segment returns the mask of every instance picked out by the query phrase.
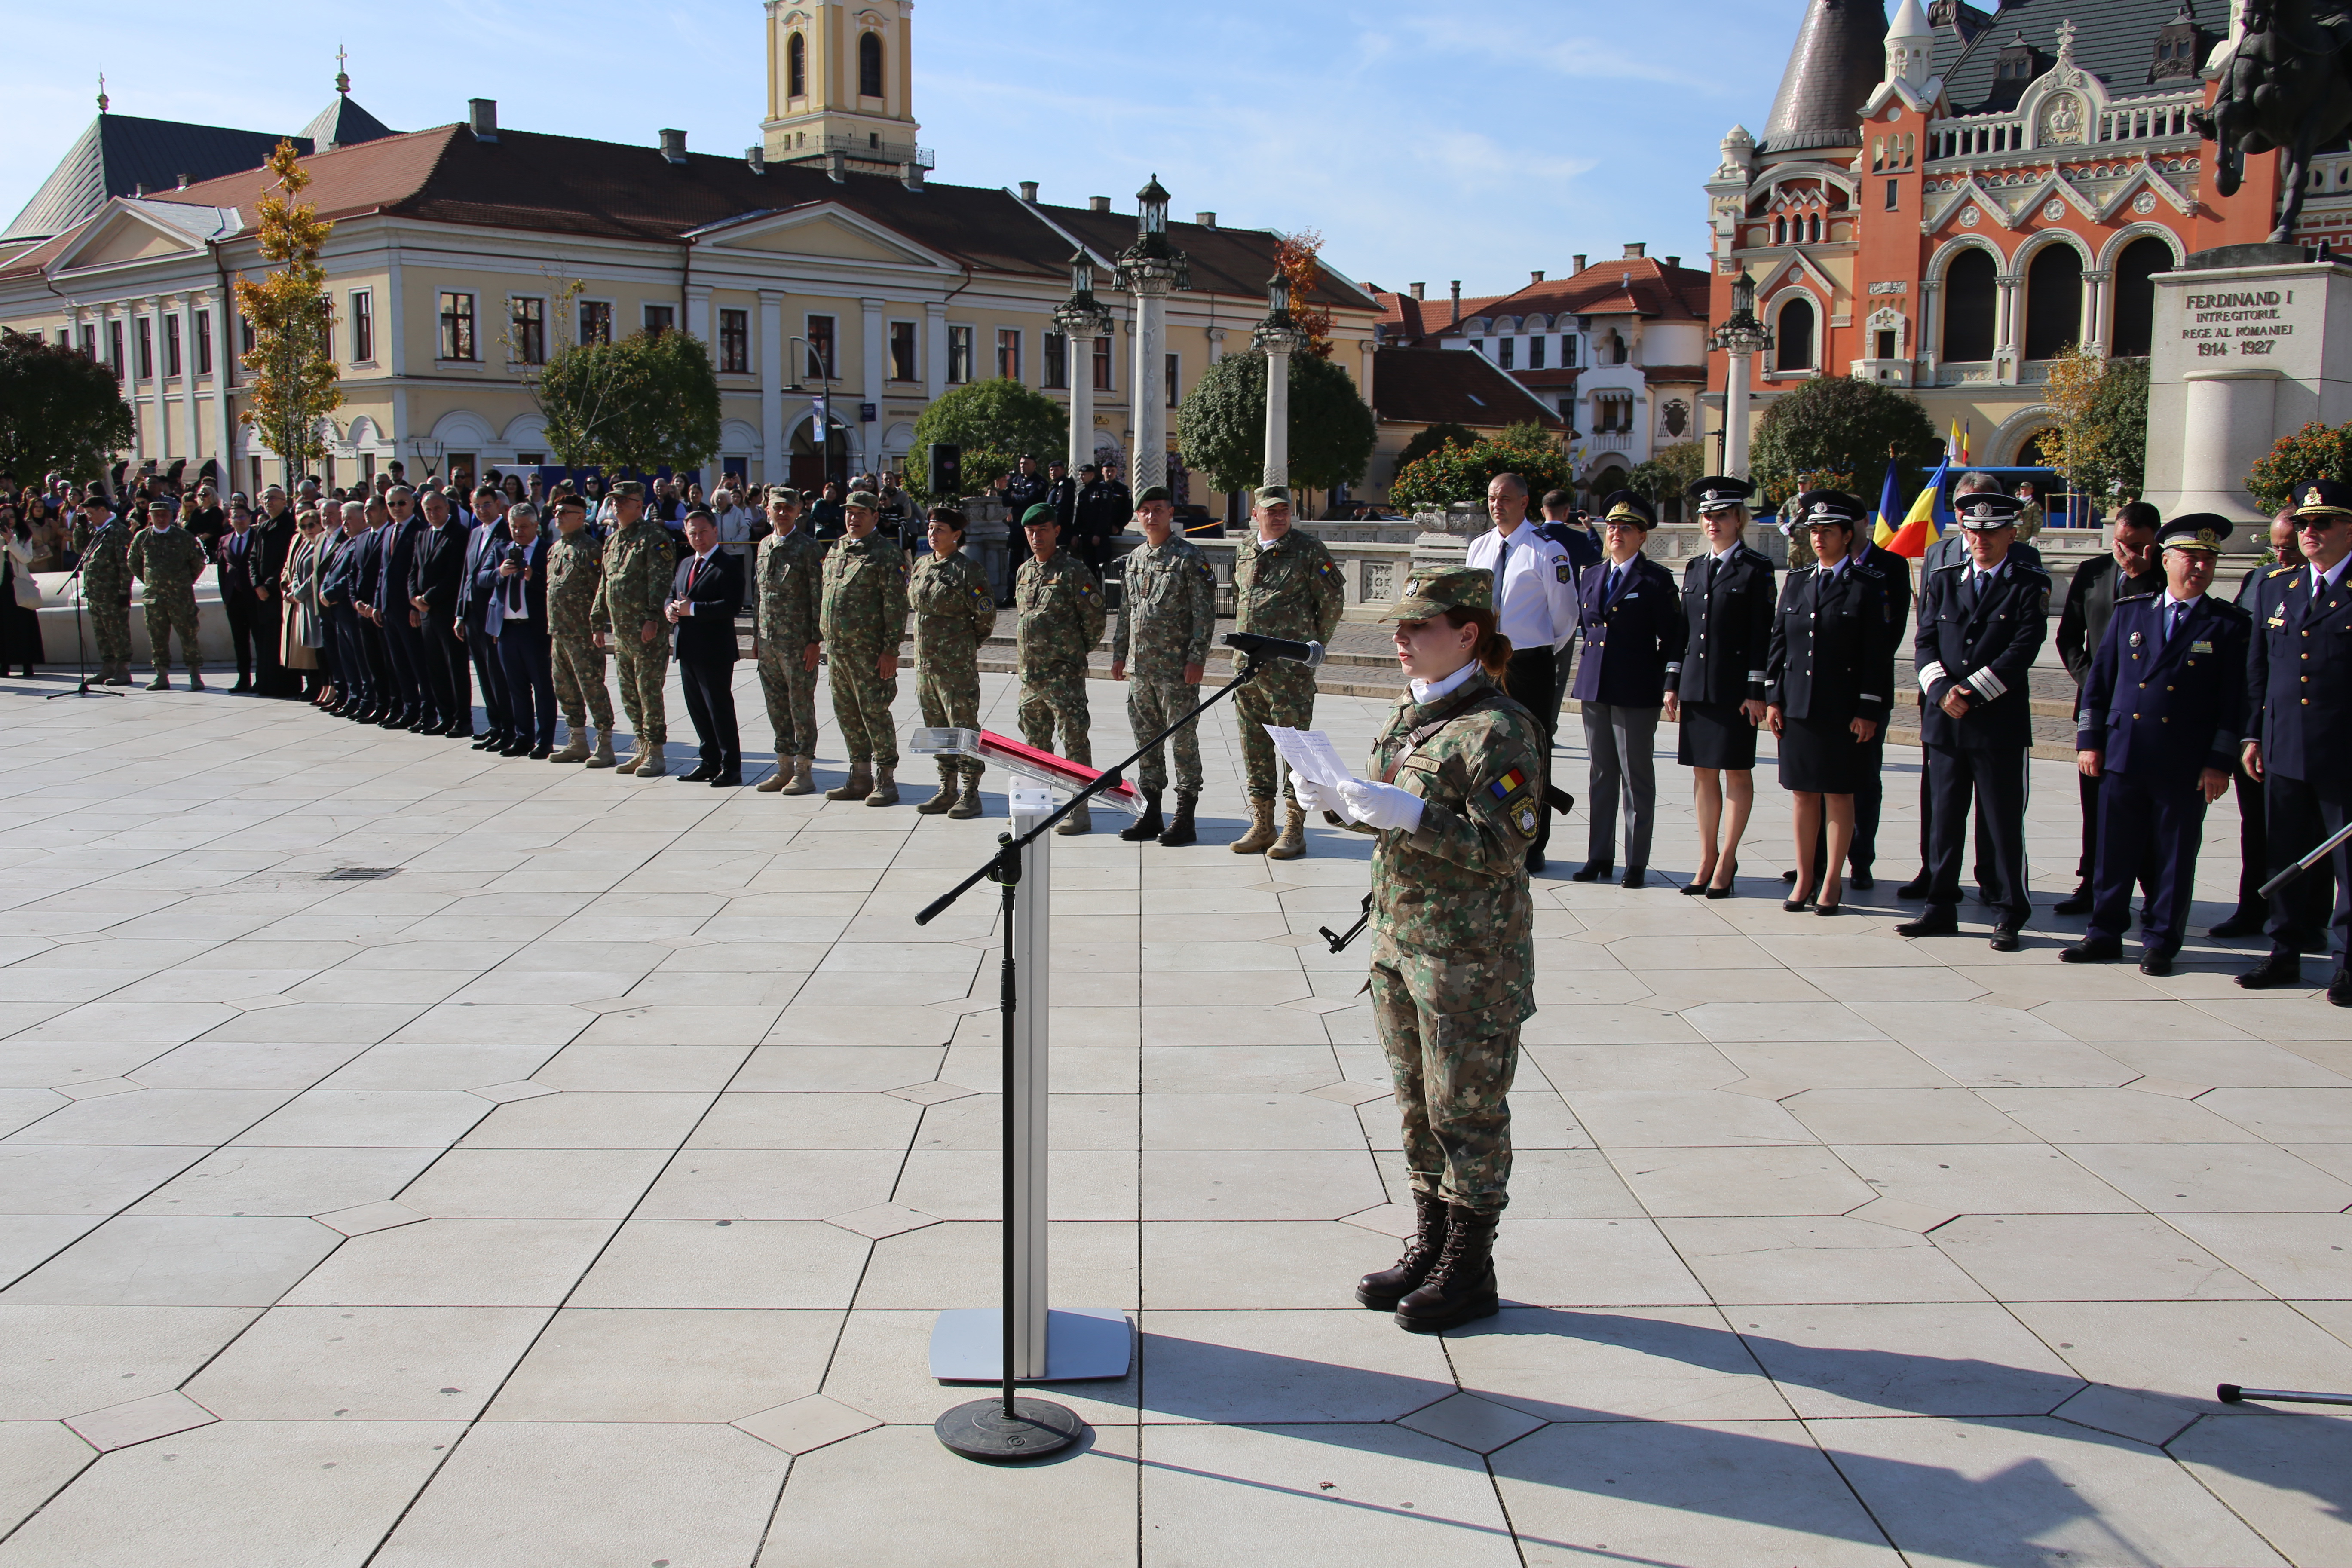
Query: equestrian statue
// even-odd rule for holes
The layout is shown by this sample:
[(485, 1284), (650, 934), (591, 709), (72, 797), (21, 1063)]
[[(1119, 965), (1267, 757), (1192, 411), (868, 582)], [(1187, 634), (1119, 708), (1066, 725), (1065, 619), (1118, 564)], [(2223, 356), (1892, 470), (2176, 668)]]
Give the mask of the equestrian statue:
[(2200, 134), (2216, 142), (2215, 190), (2225, 198), (2240, 188), (2246, 155), (2283, 149), (2282, 197), (2271, 243), (2290, 243), (2305, 201), (2313, 153), (2352, 128), (2352, 17), (2336, 0), (2246, 0), (2241, 34), (2221, 65), (2221, 89), (2210, 110), (2195, 119)]

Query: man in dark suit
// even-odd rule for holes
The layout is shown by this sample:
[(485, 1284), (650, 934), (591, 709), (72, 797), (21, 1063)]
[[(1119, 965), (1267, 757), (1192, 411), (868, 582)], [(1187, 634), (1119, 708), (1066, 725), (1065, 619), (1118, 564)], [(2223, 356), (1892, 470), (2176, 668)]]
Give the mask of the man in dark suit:
[(499, 488), (485, 483), (475, 494), (475, 523), (469, 528), (455, 626), (472, 665), (486, 719), (486, 733), (472, 738), (473, 750), (502, 750), (519, 733), (511, 727), (501, 654), (487, 623), (496, 594), (498, 572), (511, 535), (504, 516), (508, 499)]
[(715, 522), (708, 509), (698, 508), (688, 513), (685, 529), (692, 555), (678, 566), (665, 615), (675, 627), (675, 653), (689, 715), (700, 743), (700, 765), (681, 776), (682, 782), (707, 782), (718, 788), (741, 784), (740, 744), (731, 686), (738, 649), (735, 618), (743, 600), (744, 584), (740, 562), (719, 550)]
[[(2322, 479), (2296, 487), (2297, 536), (2307, 564), (2274, 568), (2259, 593), (2248, 669), (2248, 735), (2243, 750), (2246, 770), (2264, 781), (2269, 863), (2273, 875), (2314, 850), (2352, 819), (2352, 484)], [(2324, 919), (2333, 973), (2326, 995), (2336, 1006), (2352, 1006), (2352, 970), (2347, 970), (2347, 937), (2352, 937), (2352, 842), (2339, 843), (2329, 856), (2336, 879), (2332, 915), (2326, 909), (2325, 890), (2308, 873), (2271, 894), (2271, 954), (2238, 980), (2248, 990), (2299, 987), (2300, 956)]]
[(432, 726), (433, 709), (425, 672), (425, 655), (420, 616), (412, 603), (410, 583), (416, 550), (425, 525), (417, 511), (414, 491), (396, 484), (384, 494), (389, 521), (380, 531), (382, 557), (374, 603), (393, 669), (401, 707), (380, 721), (380, 727), (421, 732)]
[[(1549, 490), (1540, 502), (1544, 521), (1535, 526), (1538, 535), (1567, 549), (1580, 585), (1584, 571), (1601, 562), (1603, 554), (1601, 543), (1589, 526), (1589, 518), (1576, 510), (1573, 498), (1567, 490)], [(1555, 731), (1572, 677), (1575, 639), (1572, 633), (1570, 643), (1559, 650), (1555, 661), (1555, 682), (1549, 715)]]
[(1654, 753), (1668, 664), (1683, 658), (1685, 630), (1684, 612), (1671, 573), (1641, 553), (1655, 516), (1634, 492), (1620, 490), (1608, 498), (1604, 522), (1604, 560), (1586, 571), (1580, 587), (1580, 625), (1586, 648), (1573, 678), (1590, 755), (1590, 858), (1572, 879), (1586, 882), (1602, 880), (1613, 870), (1617, 820), (1622, 795), (1625, 817), (1626, 868), (1622, 885), (1632, 889), (1644, 886), (1654, 826), (1655, 797)]
[(509, 536), (486, 553), (489, 563), (483, 584), (485, 638), (493, 639), (505, 695), (507, 740), (497, 749), (502, 756), (546, 759), (551, 754), (557, 708), (552, 679), (552, 647), (547, 600), (546, 560), (551, 540), (541, 531), (536, 509), (521, 502), (500, 522)]
[(256, 659), (255, 689), (257, 695), (284, 698), (299, 695), (299, 680), (284, 672), (280, 654), (286, 564), (299, 539), (295, 515), (282, 489), (273, 485), (263, 491), (263, 510), (252, 528), (259, 554), (254, 572)]
[(457, 606), (468, 542), (466, 528), (455, 516), (446, 495), (429, 490), (421, 503), (426, 527), (415, 550), (410, 576), (410, 602), (415, 612), (425, 657), (424, 676), (436, 721), (426, 726), (425, 732), (471, 739), (472, 686), (465, 649), (456, 632)]
[[(2241, 869), (2236, 909), (2208, 933), (2215, 939), (2229, 940), (2262, 933), (2268, 919), (2268, 902), (2259, 890), (2269, 876), (2263, 784), (2245, 769), (2242, 754), (2233, 764), (2233, 785), (2240, 820)], [(2275, 567), (2301, 567), (2307, 564), (2299, 542), (2293, 507), (2275, 516), (2268, 531), (2275, 563), (2248, 570), (2242, 579), (2233, 602), (2252, 615), (2263, 585)], [(2332, 868), (2319, 864), (2299, 879), (2311, 885), (2305, 894), (2326, 900), (2333, 883)], [(2253, 636), (2262, 635), (2258, 619)]]
[[(2085, 562), (2075, 570), (2055, 634), (2060, 657), (2082, 692), (2091, 673), (2114, 607), (2121, 599), (2161, 594), (2166, 584), (2166, 567), (2157, 562), (2159, 512), (2150, 504), (2137, 500), (2119, 509), (2113, 525), (2110, 553)], [(2105, 790), (2100, 775), (2084, 773), (2078, 779), (2083, 830), (2075, 892), (2054, 908), (2055, 914), (2073, 916), (2090, 913), (2094, 900), (2093, 874), (2101, 854), (2100, 804)]]
[(254, 644), (259, 632), (255, 583), (262, 554), (251, 526), (251, 515), (241, 507), (231, 508), (227, 521), (228, 531), (223, 534), (213, 550), (217, 587), (238, 673), (232, 692), (245, 692), (254, 689)]
[(1986, 858), (1987, 891), (1999, 911), (1990, 944), (1996, 952), (2018, 951), (2021, 929), (2032, 911), (2026, 882), (2024, 832), (2028, 762), (2032, 737), (2027, 685), (2029, 672), (2048, 635), (2043, 600), (2051, 584), (2046, 574), (2012, 552), (2019, 503), (1993, 491), (1973, 494), (1956, 503), (1971, 556), (1967, 565), (1943, 565), (1927, 575), (1920, 600), (1914, 660), (1925, 701), (1922, 735), (1930, 785), (1934, 831), (1927, 910), (1895, 929), (1906, 938), (1957, 933), (1962, 855), (1968, 835), (1971, 795), (1980, 805), (1979, 846)]
[(2085, 938), (2060, 954), (2068, 963), (2107, 962), (2120, 956), (2133, 885), (2154, 885), (2143, 928), (2143, 973), (2169, 975), (2185, 934), (2207, 806), (2228, 791), (2242, 731), (2246, 692), (2245, 662), (2252, 615), (2207, 595), (2221, 545), (2233, 525), (2212, 513), (2176, 517), (2161, 530), (2164, 589), (2126, 592), (2116, 599), (2082, 689), (2076, 739), (2078, 771), (2100, 786), (2094, 898)]

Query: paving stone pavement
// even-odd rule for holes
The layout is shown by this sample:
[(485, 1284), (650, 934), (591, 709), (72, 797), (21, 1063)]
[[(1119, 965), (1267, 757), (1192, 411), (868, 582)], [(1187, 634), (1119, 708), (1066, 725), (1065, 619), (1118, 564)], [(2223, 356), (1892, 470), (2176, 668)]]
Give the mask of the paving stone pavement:
[[(1397, 1131), (1353, 953), (1329, 955), (1314, 929), (1353, 915), (1367, 869), (1361, 839), (1317, 831), (1305, 861), (1244, 859), (1232, 720), (1212, 722), (1203, 845), (1129, 847), (1107, 831), (1055, 845), (1055, 1299), (1127, 1310), (1141, 1334), (1129, 1379), (1055, 1390), (1092, 1425), (1083, 1450), (1032, 1470), (992, 1470), (948, 1456), (928, 1423), (969, 1394), (929, 1381), (923, 1351), (938, 1310), (993, 1302), (996, 1113), (992, 901), (975, 896), (926, 929), (910, 915), (992, 847), (1003, 808), (974, 823), (553, 767), (215, 692), (39, 701), (58, 679), (0, 688), (0, 1565), (436, 1565), (1290, 1564), (2338, 1564), (2352, 1561), (2352, 1428), (2332, 1415), (2216, 1405), (2215, 1383), (2352, 1390), (2352, 1017), (2306, 992), (2249, 997), (2228, 982), (2248, 953), (2195, 942), (2175, 979), (2056, 963), (2077, 831), (2071, 774), (2036, 763), (2031, 837), (2044, 908), (2023, 953), (1894, 937), (1891, 885), (1912, 868), (1916, 752), (1891, 754), (1882, 884), (1832, 926), (1779, 910), (1788, 807), (1768, 784), (1732, 901), (1539, 882), (1538, 1000), (1515, 1099), (1520, 1163), (1501, 1240), (1502, 1315), (1439, 1339), (1353, 1306), (1354, 1277), (1391, 1258), (1402, 1211)], [(2236, 823), (2226, 802), (2210, 819), (2200, 930), (2232, 891)], [(1657, 866), (1682, 880), (1693, 860), (1682, 774), (1665, 765)], [(1349, 753), (1365, 749), (1380, 704), (1327, 698), (1319, 716)], [(1097, 755), (1125, 734), (1119, 689), (1097, 683)], [(1013, 728), (1006, 679), (986, 677), (987, 723)], [(828, 720), (820, 782), (843, 771)]]

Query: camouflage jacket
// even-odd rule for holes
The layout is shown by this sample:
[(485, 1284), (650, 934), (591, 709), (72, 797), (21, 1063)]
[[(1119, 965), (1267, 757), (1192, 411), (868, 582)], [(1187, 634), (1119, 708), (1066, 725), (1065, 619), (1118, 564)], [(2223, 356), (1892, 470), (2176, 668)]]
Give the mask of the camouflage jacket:
[(111, 600), (120, 604), (130, 592), (131, 579), (128, 557), (129, 531), (120, 519), (112, 519), (94, 536), (86, 523), (76, 523), (76, 550), (84, 556), (82, 569), (85, 594), (91, 602)]
[(127, 563), (131, 574), (143, 583), (150, 596), (166, 593), (192, 593), (194, 583), (209, 563), (203, 546), (194, 535), (175, 524), (164, 531), (142, 527), (129, 545)]
[[(664, 609), (675, 577), (676, 556), (666, 528), (643, 517), (635, 525), (614, 531), (604, 543), (601, 578), (591, 606), (590, 622), (593, 631), (632, 634), (649, 620), (664, 630)], [(656, 642), (666, 647), (666, 640), (657, 635)]]
[(1409, 691), (1402, 696), (1371, 752), (1367, 776), (1405, 788), (1426, 802), (1417, 829), (1380, 831), (1372, 866), (1374, 962), (1401, 953), (1444, 960), (1447, 975), (1478, 996), (1457, 995), (1439, 1012), (1521, 1007), (1515, 1016), (1462, 1035), (1468, 1039), (1516, 1024), (1532, 1012), (1532, 911), (1524, 859), (1544, 811), (1541, 737), (1534, 719), (1481, 672), (1432, 704), (1416, 703)]
[(824, 547), (803, 528), (796, 526), (791, 533), (764, 537), (757, 546), (751, 587), (760, 646), (795, 653), (819, 639), (819, 585), (824, 568)]
[(1083, 667), (1104, 631), (1108, 615), (1098, 580), (1084, 561), (1059, 550), (1044, 564), (1033, 557), (1020, 567), (1015, 582), (1014, 605), (1018, 614), (1017, 637), (1020, 668), (1024, 675), (1043, 670)]
[(1253, 533), (1238, 546), (1234, 571), (1237, 630), (1297, 640), (1328, 642), (1339, 623), (1344, 605), (1344, 582), (1341, 572), (1320, 540), (1295, 527), (1273, 544), (1260, 544)]
[(593, 614), (604, 574), (599, 547), (584, 526), (572, 535), (559, 537), (551, 544), (546, 560), (548, 616), (551, 636), (583, 638), (591, 634)]
[(1110, 644), (1114, 663), (1133, 663), (1139, 674), (1177, 678), (1186, 666), (1205, 663), (1215, 624), (1216, 579), (1213, 570), (1197, 546), (1179, 536), (1156, 548), (1145, 543), (1124, 557), (1122, 601)]
[(861, 540), (845, 537), (832, 542), (823, 569), (820, 631), (824, 641), (833, 645), (829, 656), (837, 658), (849, 650), (877, 655), (896, 652), (907, 637), (908, 566), (898, 544), (877, 531)]
[(950, 556), (929, 555), (917, 562), (908, 588), (916, 616), (915, 632), (918, 664), (927, 667), (945, 658), (965, 663), (974, 658), (978, 648), (993, 632), (998, 610), (983, 568), (960, 551)]

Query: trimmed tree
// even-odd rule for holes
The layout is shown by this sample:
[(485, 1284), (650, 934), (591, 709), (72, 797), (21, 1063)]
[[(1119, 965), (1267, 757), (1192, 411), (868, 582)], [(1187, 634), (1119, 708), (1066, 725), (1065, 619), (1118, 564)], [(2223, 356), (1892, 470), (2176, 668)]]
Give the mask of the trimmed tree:
[(1660, 447), (1651, 458), (1634, 467), (1626, 477), (1626, 487), (1643, 495), (1655, 508), (1684, 496), (1691, 485), (1706, 475), (1706, 450), (1703, 442), (1694, 439)]
[[(1264, 472), (1266, 356), (1254, 352), (1228, 355), (1209, 367), (1182, 399), (1178, 412), (1181, 458), (1190, 469), (1207, 475), (1216, 490), (1255, 488)], [(1375, 416), (1346, 371), (1330, 360), (1302, 353), (1289, 356), (1289, 474), (1294, 484), (1324, 490), (1361, 480), (1376, 439)]]
[(1941, 442), (1925, 408), (1911, 395), (1869, 381), (1834, 374), (1808, 380), (1767, 406), (1758, 425), (1751, 450), (1751, 475), (1768, 505), (1776, 506), (1802, 489), (1798, 478), (1807, 472), (1825, 470), (1850, 474), (1882, 473), (1891, 451), (1898, 464), (1898, 486), (1904, 493), (1916, 493), (1924, 473), (1941, 455)]
[(598, 467), (612, 475), (698, 468), (717, 452), (720, 439), (720, 402), (716, 375), (706, 346), (689, 333), (667, 331), (636, 333), (612, 343), (568, 344), (555, 353), (536, 378), (533, 393), (546, 425), (548, 446), (566, 467)]
[[(1065, 405), (1018, 381), (1001, 377), (958, 388), (930, 404), (917, 419), (913, 439), (917, 453), (935, 442), (956, 446), (961, 452), (961, 469), (966, 491), (977, 495), (987, 489), (998, 475), (1011, 471), (1023, 453), (1033, 455), (1043, 464), (1066, 453), (1068, 437), (1068, 414)], [(910, 462), (901, 479), (912, 498), (924, 502), (961, 499), (931, 497), (927, 489), (928, 464)]]
[(53, 469), (84, 481), (101, 476), (113, 451), (131, 446), (134, 436), (133, 416), (112, 374), (103, 365), (68, 346), (47, 342), (39, 334), (0, 330), (0, 473), (31, 484)]
[(1502, 473), (1517, 473), (1527, 482), (1531, 499), (1538, 500), (1549, 490), (1572, 488), (1572, 465), (1550, 433), (1537, 426), (1518, 426), (1465, 447), (1446, 447), (1400, 468), (1389, 491), (1391, 502), (1399, 506), (1441, 508), (1457, 502), (1484, 502), (1492, 479)]
[(341, 402), (331, 350), (332, 311), (318, 255), (333, 225), (316, 216), (314, 205), (296, 200), (311, 181), (291, 141), (280, 141), (266, 165), (277, 176), (276, 188), (258, 204), (257, 236), (261, 258), (277, 268), (256, 285), (240, 273), (233, 285), (238, 310), (253, 331), (255, 348), (240, 361), (250, 374), (239, 420), (254, 427), (284, 461), (288, 486), (326, 451), (322, 424)]

